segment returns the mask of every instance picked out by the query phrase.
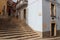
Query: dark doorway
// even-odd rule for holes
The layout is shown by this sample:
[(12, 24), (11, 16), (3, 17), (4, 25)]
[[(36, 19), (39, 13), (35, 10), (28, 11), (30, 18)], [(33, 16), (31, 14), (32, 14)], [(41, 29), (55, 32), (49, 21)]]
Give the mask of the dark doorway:
[(9, 9), (8, 12), (8, 16), (11, 16), (11, 9)]
[(54, 31), (56, 31), (55, 26), (56, 24), (55, 23), (51, 23), (51, 36), (55, 36), (56, 32)]
[(24, 19), (26, 19), (26, 9), (24, 9)]
[(5, 13), (5, 6), (3, 6), (3, 11), (2, 9), (3, 12), (3, 16)]

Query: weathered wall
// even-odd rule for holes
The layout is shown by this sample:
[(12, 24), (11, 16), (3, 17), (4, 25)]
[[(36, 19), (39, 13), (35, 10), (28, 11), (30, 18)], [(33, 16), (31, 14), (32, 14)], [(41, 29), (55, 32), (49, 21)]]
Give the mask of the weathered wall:
[[(51, 21), (50, 17), (51, 19), (50, 12), (50, 2), (45, 0), (42, 0), (43, 8), (42, 6), (43, 10), (43, 24), (45, 24), (45, 26), (43, 26), (43, 31), (45, 32), (46, 31), (50, 31), (50, 25)], [(57, 30), (60, 30), (60, 6), (59, 3), (60, 5), (60, 0), (56, 0), (56, 22)]]
[(43, 12), (42, 10), (43, 14), (43, 24), (44, 24), (43, 28), (43, 32), (48, 31), (50, 31), (50, 2), (46, 1), (47, 0), (42, 0), (43, 7), (42, 5)]
[(7, 0), (0, 0), (0, 11), (1, 13), (4, 5), (7, 9)]
[(27, 20), (28, 22), (27, 21), (28, 24), (33, 30), (42, 32), (42, 0), (37, 0), (39, 1), (35, 0), (28, 0), (28, 8), (27, 6), (28, 11), (27, 16)]
[[(56, 18), (57, 22), (56, 20), (57, 26), (57, 30), (60, 30), (60, 5), (58, 5), (57, 3), (56, 5)], [(60, 4), (59, 1), (60, 3), (60, 0), (58, 0), (56, 1)]]

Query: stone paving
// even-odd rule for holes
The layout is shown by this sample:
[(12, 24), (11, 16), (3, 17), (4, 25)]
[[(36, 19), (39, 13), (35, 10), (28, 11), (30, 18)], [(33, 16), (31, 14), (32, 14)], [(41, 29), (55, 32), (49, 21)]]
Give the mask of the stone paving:
[(5, 18), (2, 19), (1, 17), (0, 22), (0, 40), (21, 40), (34, 39), (39, 38), (39, 35), (35, 32), (29, 27), (28, 26), (28, 25), (21, 21), (19, 21), (16, 19), (11, 19), (11, 20), (7, 18), (3, 19)]

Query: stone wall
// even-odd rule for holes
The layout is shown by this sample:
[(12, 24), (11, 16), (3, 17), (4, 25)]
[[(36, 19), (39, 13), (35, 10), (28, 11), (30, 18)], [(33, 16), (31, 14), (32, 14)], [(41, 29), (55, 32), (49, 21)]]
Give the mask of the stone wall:
[(2, 10), (4, 7), (5, 5), (5, 11), (6, 13), (7, 5), (7, 0), (0, 0), (0, 13), (2, 14), (3, 13)]

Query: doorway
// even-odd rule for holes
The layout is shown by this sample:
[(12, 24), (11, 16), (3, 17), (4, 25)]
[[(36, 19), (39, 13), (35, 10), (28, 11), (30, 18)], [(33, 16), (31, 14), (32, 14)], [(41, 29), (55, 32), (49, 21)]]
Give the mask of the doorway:
[(56, 24), (55, 23), (51, 23), (51, 36), (56, 36)]
[(26, 9), (24, 9), (24, 18), (26, 21)]
[(5, 15), (5, 6), (3, 6), (2, 12), (3, 10), (3, 15)]

